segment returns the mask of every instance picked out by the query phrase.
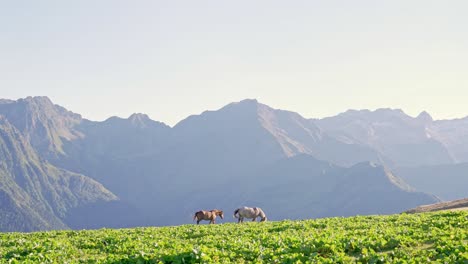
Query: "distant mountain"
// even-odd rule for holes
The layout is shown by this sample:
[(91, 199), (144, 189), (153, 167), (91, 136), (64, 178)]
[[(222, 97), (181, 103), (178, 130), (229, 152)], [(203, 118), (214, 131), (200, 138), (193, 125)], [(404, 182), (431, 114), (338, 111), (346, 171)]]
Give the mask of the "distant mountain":
[[(256, 159), (267, 156), (271, 156), (267, 160), (289, 157), (299, 154), (308, 154), (323, 160), (328, 160), (341, 165), (350, 165), (367, 160), (379, 161), (378, 153), (360, 144), (344, 143), (328, 135), (313, 123), (296, 113), (282, 110), (277, 110), (253, 100), (246, 100), (230, 104), (217, 111), (209, 111), (197, 116), (192, 116), (182, 121), (174, 127), (175, 139), (186, 139), (192, 142), (203, 142), (203, 147), (210, 147), (223, 146), (223, 144), (231, 144), (233, 148), (242, 148), (244, 156), (252, 153), (249, 149), (261, 146), (265, 153), (257, 153)], [(222, 144), (214, 142), (213, 134), (220, 139)]]
[(0, 115), (0, 231), (27, 231), (69, 228), (64, 220), (69, 212), (75, 208), (98, 202), (109, 202), (118, 198), (97, 182), (87, 177), (61, 169), (55, 167), (39, 157), (29, 143), (16, 128), (9, 123), (4, 117)]
[(434, 124), (431, 135), (434, 138), (443, 144), (450, 152), (452, 156), (456, 162), (468, 162), (468, 117), (460, 119), (435, 121)]
[[(150, 155), (158, 155), (162, 149), (162, 145), (166, 144), (170, 131), (170, 127), (162, 123), (151, 120), (148, 116), (141, 114), (135, 114), (126, 119), (115, 117), (110, 118), (102, 122), (93, 122), (88, 120), (84, 120), (73, 128), (75, 130), (83, 136), (74, 140), (69, 140), (64, 142), (63, 148), (66, 155), (58, 155), (50, 161), (57, 165), (70, 170), (79, 172), (92, 177), (102, 183), (109, 188), (120, 197), (128, 197), (138, 191), (138, 188), (133, 189), (129, 187), (129, 177), (134, 169), (135, 163)], [(130, 182), (130, 184), (141, 184), (144, 182), (138, 180)], [(153, 162), (148, 165), (154, 165)], [(144, 168), (148, 166), (143, 164)]]
[[(154, 205), (147, 206), (164, 217), (154, 217), (155, 222), (161, 225), (183, 224), (191, 221), (191, 216), (195, 211), (205, 208), (222, 208), (230, 214), (229, 209), (233, 209), (243, 205), (258, 206), (263, 208), (271, 220), (291, 219), (300, 219), (320, 217), (374, 214), (387, 214), (396, 213), (423, 204), (434, 203), (440, 201), (435, 196), (413, 190), (400, 179), (382, 167), (371, 163), (361, 163), (349, 168), (337, 166), (327, 162), (320, 161), (307, 154), (301, 154), (296, 156), (282, 159), (260, 169), (240, 174), (229, 178), (209, 179), (206, 174), (200, 177), (186, 176), (182, 174), (174, 174), (164, 179), (164, 188), (155, 188)], [(157, 203), (161, 199), (165, 203)]]
[(468, 197), (468, 163), (460, 163), (458, 164), (449, 164), (441, 165), (400, 168), (396, 169), (397, 173), (409, 184), (418, 190), (436, 195), (442, 199), (448, 201)]
[[(376, 160), (377, 156), (372, 150), (364, 147), (340, 142), (328, 137), (307, 120), (295, 113), (273, 109), (254, 100), (246, 100), (231, 104), (217, 111), (209, 111), (197, 116), (192, 116), (182, 121), (173, 128), (151, 120), (145, 115), (133, 115), (127, 119), (114, 117), (102, 122), (93, 122), (85, 120), (71, 129), (82, 136), (77, 139), (63, 142), (65, 155), (56, 155), (57, 159), (50, 159), (55, 165), (90, 176), (102, 183), (120, 198), (133, 204), (143, 212), (147, 212), (149, 218), (160, 218), (156, 215), (165, 205), (163, 201), (185, 199), (187, 193), (194, 193), (224, 186), (234, 178), (245, 175), (269, 165), (275, 161), (303, 153), (314, 155), (322, 159), (333, 158), (334, 162), (347, 165), (366, 160)], [(185, 185), (198, 188), (185, 190), (181, 186)], [(347, 155), (351, 152), (362, 153), (355, 155)]]
[[(57, 228), (90, 228), (180, 224), (190, 222), (193, 211), (205, 208), (221, 208), (227, 211), (243, 205), (262, 206), (272, 219), (391, 213), (438, 201), (433, 195), (417, 192), (386, 168), (439, 164), (453, 164), (463, 157), (463, 148), (446, 140), (457, 130), (446, 123), (435, 121), (425, 112), (415, 119), (398, 110), (350, 111), (335, 117), (318, 120), (307, 119), (294, 112), (274, 109), (255, 100), (246, 100), (228, 105), (220, 109), (188, 117), (172, 128), (143, 114), (135, 114), (127, 118), (112, 117), (102, 122), (90, 121), (55, 104), (45, 97), (29, 97), (18, 101), (0, 100), (0, 114), (3, 118), (3, 142), (0, 160), (4, 170), (0, 170), (1, 184), (0, 209), (14, 216), (4, 221), (4, 230), (33, 230)], [(22, 175), (32, 182), (42, 182), (34, 185), (22, 185)], [(21, 170), (14, 169), (23, 159), (29, 165)], [(80, 178), (80, 188), (72, 188), (70, 184)], [(53, 185), (41, 184), (51, 177), (56, 180)], [(24, 153), (16, 158), (10, 158), (11, 153)], [(456, 140), (463, 142), (463, 133), (459, 133)]]
[(415, 191), (400, 179), (382, 166), (367, 162), (357, 164), (349, 168), (341, 167), (325, 162), (319, 161), (308, 155), (300, 155), (283, 160), (264, 170), (247, 186), (244, 193), (240, 182), (239, 191), (243, 193), (247, 203), (252, 204), (258, 204), (270, 213), (270, 218), (275, 219), (289, 218), (293, 219), (338, 216), (344, 216), (372, 214), (392, 214), (422, 204), (433, 203), (439, 200), (434, 196)]
[(447, 164), (453, 163), (457, 160), (453, 155), (445, 142), (439, 140), (442, 136), (435, 137), (436, 131), (438, 131), (438, 123), (434, 122), (429, 114), (424, 112), (415, 118), (409, 116), (399, 109), (379, 109), (375, 111), (363, 110), (359, 111), (351, 110), (336, 116), (322, 119), (312, 120), (316, 125), (334, 137), (346, 142), (357, 144), (362, 144), (371, 148), (380, 153), (383, 161), (389, 166), (395, 167), (400, 166), (413, 166)]
[(17, 129), (21, 132), (25, 139), (29, 141), (31, 145), (43, 155), (49, 157), (64, 154), (63, 147), (64, 140), (73, 140), (82, 137), (80, 133), (72, 128), (83, 121), (81, 116), (68, 111), (64, 108), (53, 104), (48, 97), (28, 97), (17, 101), (5, 100), (0, 103), (0, 115), (2, 115)]

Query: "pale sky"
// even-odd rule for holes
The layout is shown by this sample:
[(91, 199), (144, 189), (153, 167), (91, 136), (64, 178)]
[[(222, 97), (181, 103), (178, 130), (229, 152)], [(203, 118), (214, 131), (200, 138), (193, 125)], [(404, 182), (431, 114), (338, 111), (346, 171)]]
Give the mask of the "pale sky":
[(135, 112), (144, 112), (154, 119), (172, 125), (192, 114), (198, 114), (205, 110), (217, 109), (231, 102), (253, 97), (272, 107), (295, 111), (308, 118), (316, 118), (334, 115), (349, 109), (374, 109), (382, 107), (400, 108), (413, 117), (425, 109), (437, 119), (468, 116), (468, 1), (392, 0), (344, 1), (247, 0), (227, 1), (211, 0), (129, 1), (107, 0), (51, 1), (0, 1), (0, 98), (16, 99), (32, 95), (47, 95), (56, 103), (93, 120), (102, 120), (114, 115), (126, 117)]

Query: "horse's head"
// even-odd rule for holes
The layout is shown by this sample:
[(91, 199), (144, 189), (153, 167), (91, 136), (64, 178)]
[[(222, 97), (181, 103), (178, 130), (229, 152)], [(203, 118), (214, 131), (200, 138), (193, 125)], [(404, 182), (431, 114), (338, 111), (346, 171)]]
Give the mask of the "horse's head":
[(215, 216), (220, 216), (222, 220), (224, 217), (223, 211), (216, 209), (214, 209), (210, 211), (213, 213), (214, 213)]
[(259, 212), (259, 215), (261, 218), (260, 222), (268, 221), (267, 220), (266, 214), (263, 212), (263, 210), (259, 208), (257, 208)]

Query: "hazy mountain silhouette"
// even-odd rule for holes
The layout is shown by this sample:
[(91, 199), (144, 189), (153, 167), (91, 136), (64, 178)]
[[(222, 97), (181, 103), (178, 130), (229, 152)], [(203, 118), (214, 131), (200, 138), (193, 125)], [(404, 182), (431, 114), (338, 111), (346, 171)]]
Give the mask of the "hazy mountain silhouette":
[[(255, 100), (246, 100), (228, 105), (218, 110), (191, 116), (171, 128), (142, 114), (135, 114), (127, 118), (112, 117), (102, 122), (89, 121), (53, 103), (46, 97), (30, 97), (16, 101), (0, 100), (0, 115), (4, 115), (4, 122), (19, 135), (10, 142), (23, 141), (37, 158), (39, 166), (54, 168), (62, 173), (57, 178), (74, 178), (67, 174), (77, 175), (95, 184), (102, 184), (95, 196), (108, 192), (113, 198), (73, 204), (61, 215), (52, 209), (45, 219), (49, 226), (37, 225), (30, 229), (59, 228), (88, 228), (145, 225), (164, 225), (188, 223), (195, 210), (212, 208), (231, 209), (244, 205), (262, 206), (272, 219), (387, 213), (397, 212), (423, 204), (438, 201), (433, 195), (416, 192), (382, 166), (372, 164), (382, 164), (391, 168), (429, 164), (452, 164), (463, 156), (463, 149), (446, 141), (456, 130), (447, 123), (435, 121), (425, 112), (415, 119), (398, 110), (352, 111), (334, 117), (319, 120), (307, 119), (294, 112), (274, 109)], [(42, 222), (37, 218), (29, 217), (29, 223)], [(4, 194), (5, 208), (12, 204)], [(8, 171), (9, 177), (17, 177), (18, 172)], [(11, 152), (12, 145), (5, 145), (4, 150)], [(463, 132), (457, 137), (463, 141)], [(64, 188), (59, 184), (56, 189)]]
[(382, 166), (367, 162), (359, 163), (349, 168), (337, 166), (327, 162), (317, 160), (310, 156), (304, 154), (282, 160), (256, 174), (249, 185), (239, 190), (246, 203), (257, 204), (268, 211), (270, 219), (281, 219), (286, 217), (292, 219), (337, 216), (347, 216), (359, 214), (388, 214), (400, 212), (417, 204), (424, 204), (438, 201), (436, 197), (415, 191), (400, 179)]
[(379, 109), (375, 111), (363, 110), (359, 111), (351, 110), (333, 117), (326, 118), (312, 121), (326, 132), (337, 138), (347, 142), (358, 144), (362, 144), (371, 148), (378, 152), (386, 164), (393, 167), (400, 166), (409, 166), (432, 165), (454, 163), (455, 159), (451, 154), (448, 146), (434, 137), (437, 123), (434, 122), (429, 114), (425, 112), (421, 113), (417, 118), (410, 117), (402, 111), (398, 109)]
[(449, 150), (451, 155), (456, 162), (468, 162), (468, 117), (460, 119), (435, 121), (433, 127), (431, 135), (437, 140), (443, 143), (444, 146)]
[(396, 171), (405, 181), (418, 190), (436, 195), (442, 199), (448, 201), (468, 197), (468, 163), (461, 163), (457, 164), (451, 164), (427, 166), (399, 168)]
[(260, 145), (265, 147), (268, 154), (262, 154), (257, 156), (273, 155), (267, 159), (290, 157), (299, 154), (309, 154), (319, 159), (331, 161), (338, 164), (351, 165), (362, 161), (379, 160), (377, 153), (363, 145), (344, 143), (329, 136), (313, 123), (294, 112), (274, 109), (255, 100), (246, 100), (230, 104), (217, 111), (206, 112), (198, 116), (192, 116), (182, 121), (174, 127), (176, 138), (187, 138), (192, 142), (195, 135), (202, 135), (208, 144), (214, 143), (211, 135), (216, 135), (225, 144), (229, 143), (236, 148), (241, 148), (238, 144), (246, 144), (242, 149), (254, 148)]

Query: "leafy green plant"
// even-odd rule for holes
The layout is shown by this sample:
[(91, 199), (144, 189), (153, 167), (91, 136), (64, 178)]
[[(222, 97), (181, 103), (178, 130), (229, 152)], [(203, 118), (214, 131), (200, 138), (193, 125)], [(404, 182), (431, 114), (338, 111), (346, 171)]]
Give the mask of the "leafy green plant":
[(468, 212), (448, 212), (378, 216), (360, 216), (345, 218), (329, 218), (310, 220), (257, 223), (207, 225), (185, 225), (173, 227), (149, 227), (145, 228), (39, 232), (31, 233), (0, 233), (0, 263), (7, 263), (426, 263), (430, 262), (445, 263), (468, 263)]

